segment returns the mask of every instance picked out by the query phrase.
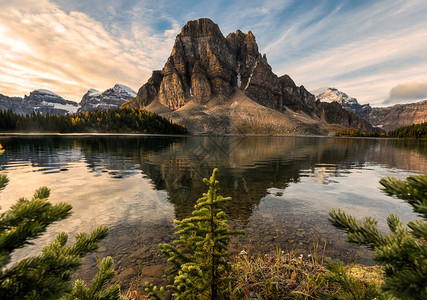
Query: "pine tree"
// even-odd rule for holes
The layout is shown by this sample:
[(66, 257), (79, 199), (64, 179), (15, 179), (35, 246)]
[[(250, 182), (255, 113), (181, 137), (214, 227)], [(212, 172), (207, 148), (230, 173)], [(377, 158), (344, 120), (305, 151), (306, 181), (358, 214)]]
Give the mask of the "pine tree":
[[(175, 283), (166, 287), (173, 292), (175, 299), (215, 299), (222, 298), (224, 291), (220, 289), (230, 279), (225, 276), (231, 265), (225, 260), (229, 255), (227, 247), (232, 235), (243, 234), (243, 231), (230, 231), (228, 224), (228, 217), (221, 206), (232, 199), (217, 195), (219, 183), (216, 179), (218, 170), (214, 169), (211, 178), (203, 180), (210, 189), (198, 200), (191, 217), (174, 223), (179, 229), (176, 233), (180, 238), (174, 241), (175, 246), (164, 244), (159, 245), (161, 252), (166, 255), (172, 266), (166, 271), (169, 275), (169, 279)], [(157, 295), (157, 288), (150, 284), (146, 283), (146, 290), (149, 294), (150, 299), (159, 299), (165, 297), (164, 288), (160, 289), (161, 297)]]
[(427, 299), (427, 182), (427, 175), (407, 177), (405, 181), (392, 178), (383, 179), (379, 182), (383, 185), (383, 191), (387, 194), (403, 200), (412, 206), (414, 212), (423, 218), (409, 222), (406, 227), (395, 214), (390, 214), (386, 220), (390, 231), (388, 234), (380, 233), (377, 227), (377, 221), (369, 217), (365, 218), (363, 223), (357, 222), (355, 218), (340, 210), (333, 210), (329, 212), (331, 222), (334, 226), (347, 232), (347, 242), (366, 246), (374, 251), (374, 258), (384, 269), (385, 280), (382, 289), (384, 293), (389, 293), (396, 297), (406, 299)]
[[(107, 280), (113, 277), (112, 258), (105, 258), (100, 265), (100, 270), (89, 289), (85, 289), (83, 281), (77, 281), (73, 289), (72, 275), (82, 263), (82, 259), (85, 255), (98, 250), (98, 242), (107, 236), (108, 228), (104, 226), (99, 227), (88, 235), (83, 233), (77, 234), (75, 243), (71, 245), (66, 245), (68, 238), (67, 233), (61, 233), (57, 235), (53, 242), (43, 248), (41, 254), (23, 259), (10, 266), (12, 251), (23, 247), (46, 231), (47, 227), (54, 222), (62, 220), (71, 215), (71, 206), (65, 203), (53, 205), (47, 201), (50, 191), (46, 186), (37, 190), (31, 200), (22, 198), (6, 212), (0, 214), (0, 299), (58, 299), (62, 297), (69, 299), (119, 299), (119, 286), (113, 286), (108, 289), (104, 289)], [(0, 191), (8, 184), (8, 178), (0, 173)], [(0, 144), (0, 154), (4, 151)]]

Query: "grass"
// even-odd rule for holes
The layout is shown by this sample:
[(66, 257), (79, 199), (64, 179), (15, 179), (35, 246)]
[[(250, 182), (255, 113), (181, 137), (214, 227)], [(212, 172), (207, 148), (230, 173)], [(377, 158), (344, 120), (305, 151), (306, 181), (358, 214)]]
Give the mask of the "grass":
[[(229, 299), (318, 299), (322, 297), (328, 299), (364, 299), (353, 295), (353, 294), (376, 295), (376, 287), (380, 286), (383, 281), (382, 269), (378, 266), (365, 266), (354, 263), (347, 265), (340, 264), (347, 282), (352, 284), (348, 289), (345, 284), (334, 279), (327, 267), (329, 260), (325, 258), (326, 243), (321, 246), (315, 240), (309, 255), (305, 257), (297, 254), (293, 251), (285, 252), (277, 248), (273, 255), (251, 257), (243, 250), (241, 254), (231, 258), (232, 267), (228, 276), (230, 280), (227, 286), (222, 287), (228, 290)], [(122, 298), (130, 300), (138, 300), (149, 299), (139, 284), (141, 268), (140, 266), (136, 280)], [(357, 292), (352, 294), (349, 290)]]
[[(299, 256), (292, 251), (287, 253), (277, 248), (274, 255), (267, 255), (250, 258), (247, 254), (242, 254), (233, 258), (232, 269), (229, 275), (232, 279), (233, 284), (228, 287), (231, 295), (230, 299), (319, 299), (322, 295), (329, 299), (332, 298), (341, 299), (343, 292), (341, 285), (326, 275), (330, 273), (324, 264), (324, 256), (326, 243), (319, 256), (319, 245), (315, 241), (313, 249), (307, 257)], [(368, 267), (357, 264), (352, 264), (344, 267), (344, 271), (354, 284), (361, 291), (369, 287), (381, 285), (383, 279), (380, 267)]]
[(235, 258), (230, 276), (235, 279), (235, 284), (231, 291), (234, 299), (314, 299), (316, 294), (328, 289), (328, 283), (324, 280), (323, 275), (326, 271), (323, 265), (323, 255), (319, 258), (317, 254), (317, 247), (309, 256), (304, 259), (303, 255), (297, 256), (293, 251), (286, 253), (277, 248), (274, 255), (259, 256), (255, 258), (250, 258), (246, 255), (240, 255)]

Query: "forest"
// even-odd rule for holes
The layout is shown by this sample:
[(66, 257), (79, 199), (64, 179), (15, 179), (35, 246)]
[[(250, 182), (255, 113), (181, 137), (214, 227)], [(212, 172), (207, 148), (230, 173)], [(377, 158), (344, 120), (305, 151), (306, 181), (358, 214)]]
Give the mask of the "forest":
[(145, 110), (130, 108), (118, 108), (105, 111), (98, 111), (75, 114), (76, 115), (58, 115), (42, 114), (38, 112), (34, 112), (28, 115), (20, 115), (15, 113), (10, 110), (0, 110), (0, 131), (5, 132), (46, 132), (73, 133), (80, 132), (101, 133), (105, 132), (112, 133), (135, 133), (158, 134), (186, 134), (187, 130), (184, 126), (173, 123), (165, 118)]
[(400, 138), (427, 138), (427, 122), (426, 122), (419, 124), (415, 124), (398, 128), (394, 130), (387, 132), (387, 137)]
[(405, 126), (389, 131), (385, 133), (366, 132), (362, 131), (352, 128), (339, 129), (335, 131), (334, 136), (339, 136), (362, 137), (376, 137), (399, 138), (407, 138), (422, 139), (427, 138), (427, 122)]

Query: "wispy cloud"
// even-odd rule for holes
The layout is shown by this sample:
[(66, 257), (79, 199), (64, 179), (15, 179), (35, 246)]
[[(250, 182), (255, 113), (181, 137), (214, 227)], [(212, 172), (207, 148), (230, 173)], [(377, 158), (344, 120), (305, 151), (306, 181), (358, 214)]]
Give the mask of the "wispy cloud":
[[(177, 28), (165, 31), (161, 37), (154, 35), (144, 36), (145, 28), (135, 28), (132, 39), (120, 34), (114, 35), (107, 31), (103, 24), (83, 13), (74, 11), (67, 13), (60, 9), (55, 5), (45, 1), (42, 5), (38, 2), (20, 9), (15, 6), (3, 6), (0, 12), (0, 48), (5, 55), (0, 62), (0, 92), (7, 94), (21, 95), (37, 88), (45, 88), (50, 89), (69, 99), (80, 100), (85, 91), (91, 87), (106, 89), (118, 82), (126, 84), (137, 90), (142, 82), (148, 78), (152, 70), (160, 65), (159, 60), (168, 55), (165, 51), (159, 56), (155, 55), (164, 42), (170, 44), (176, 33)], [(11, 82), (17, 86), (11, 89)]]
[(387, 97), (391, 87), (403, 82), (427, 79), (427, 20), (425, 16), (427, 9), (427, 3), (423, 1), (413, 1), (377, 1), (368, 5), (352, 8), (347, 7), (349, 2), (342, 2), (344, 5), (333, 10), (324, 2), (319, 2), (318, 6), (298, 16), (283, 28), (283, 32), (286, 36), (280, 43), (274, 41), (267, 45), (266, 49), (271, 61), (279, 73), (286, 73), (293, 77), (297, 83), (303, 84), (311, 90), (321, 86), (334, 86), (347, 92), (360, 100), (364, 103), (379, 104)]

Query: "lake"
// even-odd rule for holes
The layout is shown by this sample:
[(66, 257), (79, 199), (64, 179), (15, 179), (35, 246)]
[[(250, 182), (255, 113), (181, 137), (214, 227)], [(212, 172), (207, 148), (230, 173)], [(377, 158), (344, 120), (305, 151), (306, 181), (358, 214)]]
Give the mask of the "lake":
[(103, 241), (97, 254), (88, 256), (78, 275), (86, 280), (95, 273), (97, 260), (110, 254), (115, 260), (116, 278), (126, 290), (131, 284), (134, 289), (137, 281), (163, 282), (165, 260), (157, 247), (158, 243), (172, 242), (174, 238), (173, 220), (190, 216), (197, 199), (207, 190), (202, 178), (209, 177), (214, 167), (219, 168), (220, 194), (234, 198), (226, 209), (231, 218), (231, 227), (246, 230), (246, 235), (232, 240), (230, 250), (234, 255), (245, 249), (251, 256), (262, 255), (282, 249), (307, 256), (317, 242), (320, 256), (326, 243), (326, 255), (348, 261), (356, 260), (370, 264), (370, 254), (366, 249), (348, 246), (345, 242), (345, 235), (328, 223), (328, 211), (333, 208), (341, 208), (359, 218), (370, 216), (377, 218), (381, 228), (385, 229), (385, 217), (392, 212), (396, 213), (406, 222), (416, 217), (403, 201), (386, 196), (380, 190), (379, 179), (389, 176), (404, 178), (411, 175), (427, 173), (427, 141), (320, 137), (189, 137), (120, 135), (0, 136), (0, 142), (7, 151), (0, 157), (1, 171), (9, 176), (11, 182), (0, 194), (0, 204), (3, 212), (21, 196), (30, 197), (39, 186), (48, 186), (51, 190), (51, 203), (68, 202), (73, 206), (73, 216), (55, 224), (33, 245), (17, 251), (14, 256), (15, 260), (37, 252), (43, 244), (49, 243), (59, 231), (65, 231), (72, 237), (78, 232), (87, 232), (102, 224), (110, 227), (110, 235)]

